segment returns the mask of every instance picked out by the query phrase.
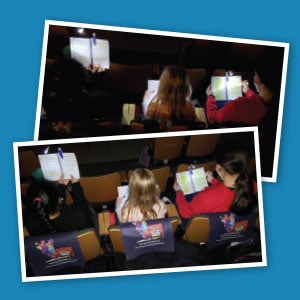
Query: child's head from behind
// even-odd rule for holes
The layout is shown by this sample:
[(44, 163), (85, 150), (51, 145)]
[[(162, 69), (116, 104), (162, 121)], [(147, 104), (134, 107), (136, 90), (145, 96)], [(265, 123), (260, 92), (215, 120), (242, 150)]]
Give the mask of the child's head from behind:
[(56, 226), (51, 223), (49, 216), (57, 212), (58, 208), (58, 196), (59, 198), (57, 186), (53, 183), (48, 181), (36, 181), (29, 187), (27, 196), (27, 200), (29, 204), (39, 215), (41, 220), (48, 229), (49, 233), (53, 233), (57, 232)]
[(135, 169), (131, 175), (129, 182), (129, 196), (127, 204), (127, 217), (126, 214), (123, 210), (122, 214), (124, 219), (128, 219), (129, 215), (136, 209), (139, 209), (142, 215), (144, 220), (156, 218), (157, 214), (154, 209), (154, 206), (157, 202), (160, 191), (158, 186), (154, 175), (149, 169), (139, 168)]
[(168, 65), (161, 74), (160, 79), (160, 84), (158, 92), (158, 98), (168, 103), (171, 107), (175, 107), (178, 105), (185, 103), (187, 97), (191, 97), (192, 90), (190, 82), (186, 71), (182, 68), (176, 65)]
[(154, 175), (150, 170), (143, 168), (138, 168), (133, 171), (130, 178), (129, 183), (129, 200), (138, 205), (142, 203), (151, 203), (155, 202), (156, 198), (158, 195), (158, 191), (156, 179)]
[(231, 175), (236, 175), (236, 174), (240, 175), (245, 173), (249, 160), (249, 152), (245, 144), (240, 141), (234, 140), (235, 141), (229, 140), (218, 145), (215, 152), (216, 162), (219, 165), (224, 169), (224, 171)]
[(32, 204), (38, 211), (42, 206), (45, 213), (50, 214), (54, 213), (57, 209), (58, 198), (59, 198), (57, 187), (51, 182), (47, 181), (36, 181), (29, 187), (28, 192), (28, 199)]
[(232, 176), (235, 178), (235, 182), (234, 186), (235, 190), (235, 195), (230, 207), (230, 211), (240, 215), (247, 214), (252, 210), (256, 203), (256, 197), (254, 192), (253, 181), (251, 177), (247, 173), (247, 168), (249, 160), (249, 150), (245, 144), (238, 140), (236, 141), (227, 141), (218, 146), (216, 150), (216, 163), (217, 161), (216, 169), (218, 173), (224, 176)]

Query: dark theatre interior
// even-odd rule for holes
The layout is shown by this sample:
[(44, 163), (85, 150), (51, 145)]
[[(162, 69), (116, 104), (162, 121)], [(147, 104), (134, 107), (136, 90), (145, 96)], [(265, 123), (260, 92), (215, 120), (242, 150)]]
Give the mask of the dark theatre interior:
[[(206, 97), (206, 88), (210, 83), (211, 75), (224, 75), (226, 71), (231, 70), (237, 75), (241, 75), (243, 80), (249, 80), (250, 87), (254, 90), (253, 77), (257, 62), (264, 60), (271, 61), (269, 76), (274, 76), (273, 67), (279, 64), (282, 68), (284, 48), (271, 46), (180, 37), (106, 30), (86, 29), (82, 33), (78, 33), (78, 28), (50, 25), (48, 39), (39, 134), (39, 140), (63, 138), (72, 138), (144, 133), (189, 130), (200, 130), (209, 128), (250, 126), (242, 123), (218, 124), (211, 124), (207, 122), (205, 110)], [(193, 90), (192, 99), (197, 99), (196, 106), (198, 112), (194, 120), (190, 122), (176, 122), (167, 127), (162, 126), (157, 120), (144, 120), (141, 105), (148, 79), (159, 79), (164, 67), (171, 64), (180, 66), (185, 69), (189, 77)], [(76, 75), (76, 68), (71, 69), (71, 74), (63, 74), (61, 61), (66, 61), (70, 58), (69, 45), (69, 37), (82, 37), (89, 38), (95, 33), (97, 38), (109, 40), (110, 68), (98, 74), (96, 80), (91, 80), (90, 75), (85, 74), (85, 83), (83, 95), (83, 105), (77, 106), (76, 95), (82, 87), (82, 78)], [(278, 112), (280, 85), (265, 117), (258, 125), (261, 145), (262, 176), (272, 177), (273, 167), (273, 155), (275, 146)], [(123, 112), (124, 104), (134, 104), (134, 115), (132, 119), (124, 121)], [(54, 99), (53, 92), (63, 88), (61, 97)], [(93, 94), (92, 100), (85, 98), (87, 89)], [(70, 76), (65, 80), (56, 80), (64, 76)], [(67, 103), (61, 98), (65, 96), (69, 99)]]
[[(259, 210), (257, 206), (249, 224), (250, 235), (245, 240), (242, 234), (234, 246), (229, 246), (228, 241), (209, 249), (210, 225), (209, 214), (201, 214), (191, 218), (187, 223), (179, 216), (175, 203), (175, 194), (173, 188), (176, 172), (186, 171), (192, 163), (197, 167), (203, 167), (206, 171), (214, 169), (216, 164), (214, 154), (215, 150), (219, 143), (236, 140), (246, 144), (250, 154), (250, 159), (247, 169), (247, 174), (256, 181), (257, 176), (255, 158), (254, 135), (252, 131), (247, 132), (180, 135), (135, 139), (123, 139), (112, 141), (95, 141), (75, 143), (60, 143), (24, 146), (18, 148), (18, 156), (22, 202), (23, 225), (25, 242), (46, 239), (39, 226), (33, 226), (36, 216), (28, 209), (27, 191), (32, 181), (38, 180), (40, 164), (37, 155), (44, 153), (44, 149), (49, 147), (49, 153), (55, 153), (58, 147), (62, 148), (65, 153), (74, 152), (77, 158), (80, 172), (80, 183), (87, 201), (95, 210), (95, 227), (76, 232), (79, 245), (84, 258), (84, 266), (63, 267), (54, 271), (48, 270), (46, 275), (81, 274), (103, 272), (137, 270), (164, 268), (205, 266), (242, 263), (262, 262), (262, 255)], [(118, 194), (117, 187), (128, 184), (133, 169), (145, 166), (152, 171), (155, 176), (161, 191), (161, 197), (167, 197), (170, 201), (166, 201), (167, 211), (167, 219), (171, 221), (175, 247), (175, 251), (151, 251), (132, 259), (127, 259), (120, 227), (111, 217), (115, 209), (115, 200)], [(30, 277), (39, 275), (39, 271), (34, 268), (34, 258), (30, 257), (29, 250), (25, 250), (26, 262), (26, 275)], [(66, 200), (67, 205), (72, 205), (73, 199), (67, 191)], [(67, 231), (64, 237), (66, 245), (70, 238)], [(51, 236), (55, 239), (57, 232)]]

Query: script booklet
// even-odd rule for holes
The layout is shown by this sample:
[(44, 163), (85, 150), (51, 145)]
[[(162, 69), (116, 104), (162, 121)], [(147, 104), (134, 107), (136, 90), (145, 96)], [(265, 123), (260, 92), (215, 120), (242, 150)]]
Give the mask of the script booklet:
[(212, 90), (216, 100), (233, 100), (237, 98), (242, 96), (242, 79), (240, 75), (236, 75), (232, 76), (212, 76), (211, 80)]
[(70, 179), (71, 175), (76, 178), (80, 178), (80, 174), (77, 159), (75, 153), (63, 153), (62, 155), (58, 153), (52, 154), (42, 154), (38, 155), (38, 157), (44, 177), (47, 180), (51, 181), (55, 181), (59, 180), (62, 176), (66, 179)]
[(180, 186), (183, 193), (185, 195), (193, 193), (198, 192), (204, 189), (208, 186), (208, 183), (206, 177), (205, 171), (203, 167), (199, 168), (193, 169), (187, 171), (181, 172), (176, 173), (176, 178), (179, 185)]
[(100, 66), (105, 69), (109, 69), (110, 64), (109, 45), (109, 40), (90, 38), (82, 38), (70, 37), (70, 45), (71, 57), (81, 63), (84, 67), (93, 66)]
[(118, 186), (118, 194), (119, 198), (120, 198), (124, 197), (125, 200), (127, 200), (129, 195), (129, 192), (128, 185), (121, 185), (123, 186)]
[(122, 186), (118, 186), (117, 188), (118, 192), (118, 196), (121, 200), (121, 201), (118, 206), (117, 208), (120, 212), (121, 211), (128, 199), (129, 193), (129, 189), (128, 185), (124, 185)]
[(147, 85), (147, 90), (150, 91), (157, 92), (159, 87), (160, 81), (161, 80), (148, 80)]

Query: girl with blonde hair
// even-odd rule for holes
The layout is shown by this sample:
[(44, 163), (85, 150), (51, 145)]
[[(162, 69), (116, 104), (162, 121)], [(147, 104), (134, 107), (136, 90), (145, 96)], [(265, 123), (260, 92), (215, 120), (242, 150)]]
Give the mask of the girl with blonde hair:
[(134, 170), (130, 178), (129, 183), (129, 192), (128, 199), (118, 197), (116, 203), (116, 213), (120, 222), (122, 223), (139, 221), (160, 218), (164, 218), (166, 214), (166, 207), (164, 203), (160, 198), (160, 190), (154, 175), (149, 169), (139, 168)]
[(143, 103), (144, 114), (146, 119), (167, 119), (173, 121), (193, 121), (195, 116), (195, 109), (193, 103), (191, 102), (192, 88), (186, 71), (182, 68), (176, 65), (170, 65), (165, 68), (160, 77), (159, 87), (156, 95), (149, 100), (149, 96), (146, 91)]

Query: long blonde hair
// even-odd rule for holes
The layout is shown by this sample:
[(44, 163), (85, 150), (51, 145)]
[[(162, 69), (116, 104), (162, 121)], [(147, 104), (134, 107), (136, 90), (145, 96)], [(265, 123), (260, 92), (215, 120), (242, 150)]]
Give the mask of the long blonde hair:
[(127, 203), (122, 210), (122, 220), (128, 221), (130, 215), (134, 209), (139, 209), (142, 215), (144, 220), (150, 219), (154, 219), (158, 216), (154, 209), (154, 204), (159, 203), (159, 196), (160, 190), (154, 175), (149, 169), (139, 168), (134, 170), (130, 178), (129, 183), (129, 195)]
[(180, 116), (181, 109), (186, 105), (186, 101), (188, 97), (190, 97), (192, 93), (192, 89), (190, 81), (186, 71), (182, 68), (176, 65), (168, 65), (161, 74), (160, 79), (160, 83), (159, 88), (157, 94), (157, 100), (160, 101), (168, 106), (170, 114), (174, 114), (176, 117)]

